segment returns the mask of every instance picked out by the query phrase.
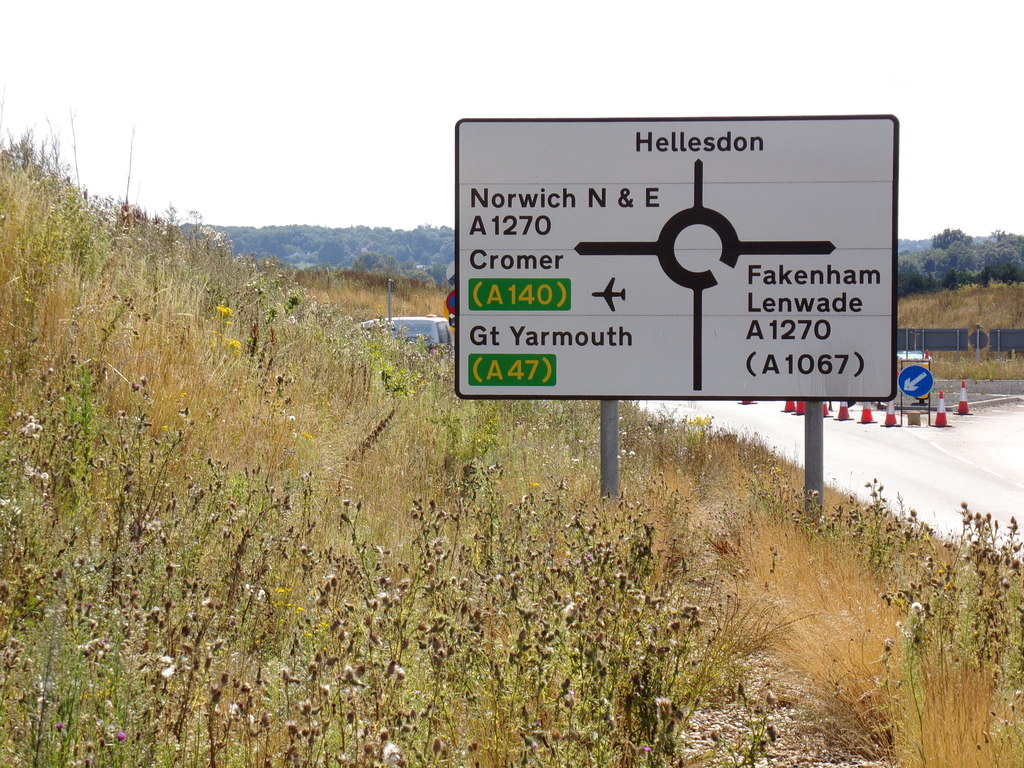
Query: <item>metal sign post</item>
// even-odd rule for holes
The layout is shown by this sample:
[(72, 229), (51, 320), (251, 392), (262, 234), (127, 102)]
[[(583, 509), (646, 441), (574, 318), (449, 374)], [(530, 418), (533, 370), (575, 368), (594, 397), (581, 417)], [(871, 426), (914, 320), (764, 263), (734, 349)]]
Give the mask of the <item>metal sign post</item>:
[(823, 435), (823, 401), (813, 400), (805, 403), (804, 426), (805, 452), (804, 468), (805, 466), (804, 486), (805, 510), (808, 514), (813, 514), (820, 510), (824, 502)]
[(605, 498), (619, 496), (619, 404), (617, 400), (601, 399), (600, 429), (600, 455), (601, 459), (600, 476), (600, 495)]

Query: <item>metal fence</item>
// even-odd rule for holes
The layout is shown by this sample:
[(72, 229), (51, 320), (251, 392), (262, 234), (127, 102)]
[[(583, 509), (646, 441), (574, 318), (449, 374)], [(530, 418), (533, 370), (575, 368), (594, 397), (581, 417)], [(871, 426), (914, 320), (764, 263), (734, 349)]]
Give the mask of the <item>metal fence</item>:
[(1024, 351), (1024, 329), (989, 329), (989, 341), (988, 348), (998, 353), (1011, 351), (1015, 352)]
[(968, 349), (968, 329), (964, 328), (950, 329), (897, 329), (897, 349), (903, 350), (954, 351), (960, 352)]
[(961, 352), (971, 349), (979, 350), (986, 347), (996, 353), (1024, 351), (1024, 329), (991, 329), (986, 333), (979, 328), (973, 331), (963, 328), (944, 329), (940, 328), (914, 329), (901, 328), (897, 330), (897, 349), (909, 351), (950, 351)]

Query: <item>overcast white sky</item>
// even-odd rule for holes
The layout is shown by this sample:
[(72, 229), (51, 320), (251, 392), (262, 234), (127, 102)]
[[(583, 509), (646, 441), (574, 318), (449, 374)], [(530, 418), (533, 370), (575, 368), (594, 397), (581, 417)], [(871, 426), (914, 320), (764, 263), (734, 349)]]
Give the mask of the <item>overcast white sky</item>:
[(169, 2), (13, 2), (0, 15), (0, 97), (3, 135), (59, 136), (72, 174), (97, 195), (125, 196), (153, 213), (173, 205), (184, 219), (195, 210), (206, 223), (225, 225), (299, 224), (409, 227), (454, 224), (454, 125), (464, 117), (668, 117), (895, 114), (901, 122), (899, 237), (923, 240), (950, 226), (980, 236), (998, 229), (1024, 234), (1024, 109), (1018, 15), (1005, 0), (811, 2), (748, 0), (636, 0), (612, 4), (572, 0), (311, 2), (192, 0)]

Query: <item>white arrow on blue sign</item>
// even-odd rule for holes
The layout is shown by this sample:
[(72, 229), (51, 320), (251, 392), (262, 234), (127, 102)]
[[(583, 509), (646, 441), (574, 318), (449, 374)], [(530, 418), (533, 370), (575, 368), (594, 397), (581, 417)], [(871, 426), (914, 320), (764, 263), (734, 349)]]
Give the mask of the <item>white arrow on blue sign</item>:
[(911, 365), (902, 369), (897, 378), (897, 386), (903, 394), (916, 398), (923, 398), (929, 395), (934, 385), (934, 378), (929, 368), (919, 365)]

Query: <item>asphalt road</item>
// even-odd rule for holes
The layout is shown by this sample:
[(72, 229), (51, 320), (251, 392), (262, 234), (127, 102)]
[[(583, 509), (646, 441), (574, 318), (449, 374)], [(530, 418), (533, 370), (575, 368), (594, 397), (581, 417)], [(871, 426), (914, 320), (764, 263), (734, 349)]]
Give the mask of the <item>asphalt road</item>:
[[(1004, 380), (982, 381), (970, 380), (966, 382), (968, 401), (972, 404), (982, 404), (1008, 397), (1024, 397), (1024, 380)], [(933, 395), (937, 396), (939, 391), (944, 391), (947, 398), (947, 407), (951, 403), (955, 410), (961, 394), (961, 380), (936, 380), (933, 389)]]
[[(951, 400), (947, 394), (947, 429), (925, 426), (883, 427), (885, 411), (872, 410), (873, 424), (860, 424), (862, 405), (849, 409), (853, 420), (841, 422), (829, 417), (824, 421), (824, 477), (828, 484), (868, 499), (866, 485), (877, 479), (884, 487), (883, 495), (897, 511), (916, 510), (921, 517), (943, 531), (960, 531), (960, 505), (966, 501), (973, 512), (990, 513), (1005, 526), (1013, 515), (1024, 525), (1024, 398), (1012, 394), (1018, 385), (995, 387), (984, 393), (968, 390), (971, 415), (956, 415), (960, 381)], [(760, 439), (785, 458), (803, 465), (803, 418), (782, 412), (784, 403), (766, 402), (747, 405), (726, 401), (648, 401), (644, 407), (657, 410), (663, 408), (680, 417), (711, 415), (717, 428)]]

